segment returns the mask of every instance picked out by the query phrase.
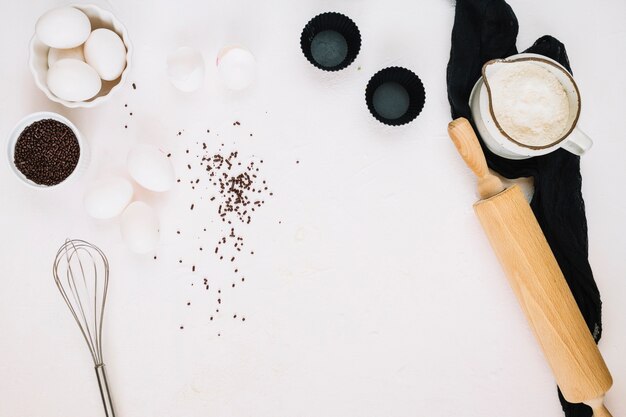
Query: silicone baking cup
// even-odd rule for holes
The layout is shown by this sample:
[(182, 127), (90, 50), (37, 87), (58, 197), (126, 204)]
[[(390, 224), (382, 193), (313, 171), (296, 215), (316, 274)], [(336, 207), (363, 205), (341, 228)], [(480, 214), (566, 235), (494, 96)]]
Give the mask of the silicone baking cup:
[(342, 14), (334, 12), (328, 12), (317, 15), (309, 21), (302, 31), (300, 41), (302, 52), (310, 63), (316, 67), (325, 71), (337, 71), (347, 67), (356, 59), (361, 47), (361, 37), (357, 25), (349, 18)]
[(397, 126), (409, 123), (419, 115), (423, 108), (425, 101), (425, 90), (422, 82), (416, 74), (406, 68), (398, 67), (388, 67), (377, 72), (369, 81), (366, 88), (365, 97), (367, 106), (371, 114), (379, 121), (388, 125)]

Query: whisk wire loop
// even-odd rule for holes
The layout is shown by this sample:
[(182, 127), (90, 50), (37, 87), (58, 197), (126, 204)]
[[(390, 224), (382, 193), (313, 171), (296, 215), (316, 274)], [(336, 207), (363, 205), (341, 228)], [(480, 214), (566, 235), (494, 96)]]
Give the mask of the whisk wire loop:
[(67, 239), (57, 252), (53, 266), (53, 274), (55, 282), (63, 298), (79, 328), (90, 351), (95, 367), (106, 416), (114, 417), (114, 414), (105, 371), (102, 350), (102, 334), (104, 311), (107, 295), (109, 275), (109, 265), (107, 257), (97, 246), (80, 239)]

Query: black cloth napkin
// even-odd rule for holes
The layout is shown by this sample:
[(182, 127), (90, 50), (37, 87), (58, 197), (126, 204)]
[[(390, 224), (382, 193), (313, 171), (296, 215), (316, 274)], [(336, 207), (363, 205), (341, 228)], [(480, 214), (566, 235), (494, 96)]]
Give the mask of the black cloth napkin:
[[(581, 191), (580, 157), (561, 149), (546, 155), (523, 160), (509, 160), (493, 154), (481, 142), (489, 167), (507, 178), (533, 177), (535, 190), (531, 206), (596, 342), (601, 338), (601, 300), (588, 260), (587, 226), (584, 203)], [(447, 90), (453, 118), (464, 117), (472, 122), (469, 99), (472, 88), (481, 75), (482, 65), (488, 60), (507, 57), (517, 53), (515, 42), (518, 32), (518, 22), (512, 8), (504, 0), (457, 0), (450, 55), (447, 71)], [(572, 72), (564, 45), (552, 36), (543, 36), (525, 51), (544, 55), (557, 61)], [(592, 417), (592, 409), (584, 404), (573, 404), (565, 401), (559, 389), (558, 394), (566, 417)]]

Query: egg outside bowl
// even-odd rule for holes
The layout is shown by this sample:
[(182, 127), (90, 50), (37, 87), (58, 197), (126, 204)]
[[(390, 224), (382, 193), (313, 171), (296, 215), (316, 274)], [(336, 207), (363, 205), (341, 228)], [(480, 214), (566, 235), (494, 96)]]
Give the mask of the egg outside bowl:
[[(84, 172), (89, 164), (90, 158), (89, 149), (80, 132), (73, 123), (66, 118), (56, 113), (50, 112), (36, 112), (28, 115), (18, 122), (12, 131), (8, 139), (7, 148), (7, 155), (10, 169), (21, 182), (31, 188), (42, 190), (54, 189), (72, 182)], [(79, 158), (76, 166), (70, 175), (65, 179), (57, 184), (49, 186), (35, 183), (29, 179), (15, 166), (14, 159), (15, 146), (20, 135), (24, 129), (33, 123), (44, 119), (52, 119), (60, 122), (68, 126), (72, 131), (76, 137), (79, 146), (80, 152)]]
[(97, 95), (88, 100), (84, 101), (75, 102), (63, 100), (53, 94), (47, 86), (48, 60), (48, 52), (50, 48), (44, 44), (34, 35), (30, 43), (29, 66), (34, 78), (37, 87), (44, 92), (49, 99), (70, 108), (89, 108), (94, 107), (104, 102), (117, 90), (124, 84), (128, 76), (131, 65), (132, 47), (126, 28), (112, 13), (94, 5), (86, 4), (72, 4), (70, 6), (80, 10), (87, 15), (91, 23), (92, 31), (99, 28), (105, 28), (113, 31), (120, 36), (126, 49), (126, 66), (120, 77), (112, 81), (102, 81), (102, 86)]

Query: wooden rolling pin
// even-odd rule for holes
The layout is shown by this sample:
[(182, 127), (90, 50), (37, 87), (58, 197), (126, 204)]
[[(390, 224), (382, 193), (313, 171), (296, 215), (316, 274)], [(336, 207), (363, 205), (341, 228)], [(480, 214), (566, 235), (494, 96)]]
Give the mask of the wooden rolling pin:
[(595, 417), (611, 417), (610, 413), (603, 404), (604, 396), (612, 384), (612, 377), (598, 349), (542, 231), (525, 197), (517, 185), (505, 189), (500, 179), (489, 172), (484, 155), (477, 138), (469, 122), (462, 117), (448, 124), (448, 132), (462, 158), (478, 178), (478, 189), (481, 200), (474, 204), (474, 209), (503, 268), (532, 329), (542, 349), (565, 399), (573, 403), (585, 403), (592, 408)]

